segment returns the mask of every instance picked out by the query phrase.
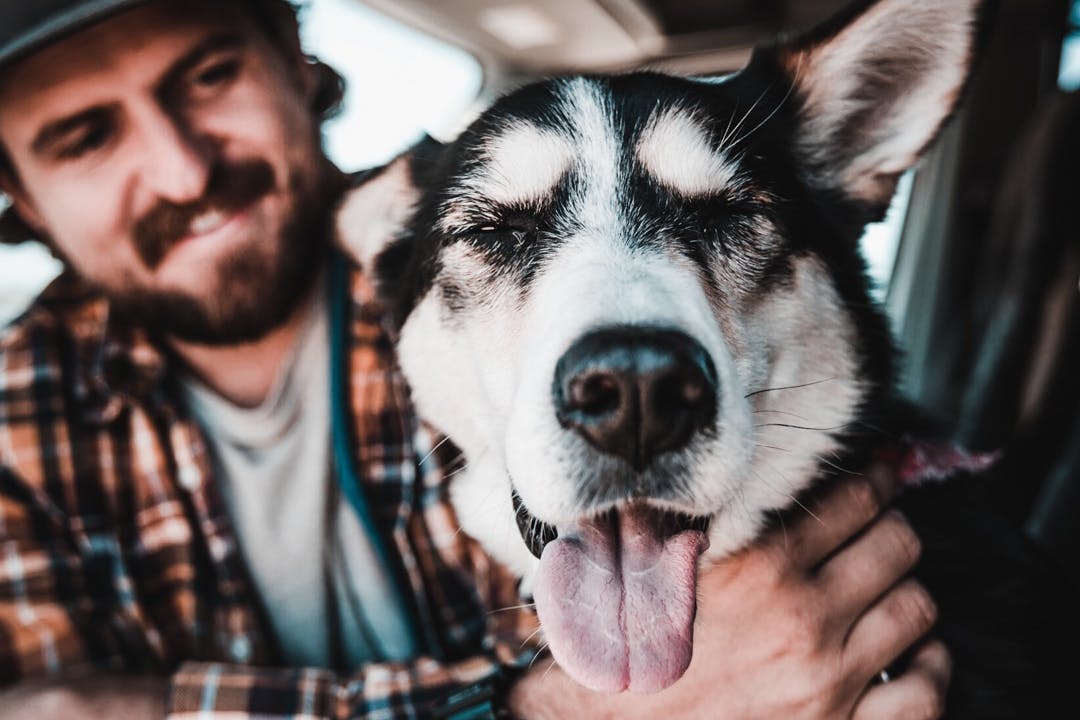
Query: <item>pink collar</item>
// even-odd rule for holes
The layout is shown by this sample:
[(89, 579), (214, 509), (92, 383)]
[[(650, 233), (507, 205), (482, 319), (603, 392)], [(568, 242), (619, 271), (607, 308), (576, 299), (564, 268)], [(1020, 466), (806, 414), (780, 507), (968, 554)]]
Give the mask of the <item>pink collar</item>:
[(939, 444), (916, 440), (910, 437), (904, 437), (899, 443), (881, 448), (877, 454), (878, 460), (887, 463), (896, 470), (898, 487), (915, 487), (928, 482), (941, 481), (961, 472), (972, 473), (982, 472), (990, 468), (1001, 456), (1000, 451), (981, 453), (973, 453), (953, 444), (943, 443)]

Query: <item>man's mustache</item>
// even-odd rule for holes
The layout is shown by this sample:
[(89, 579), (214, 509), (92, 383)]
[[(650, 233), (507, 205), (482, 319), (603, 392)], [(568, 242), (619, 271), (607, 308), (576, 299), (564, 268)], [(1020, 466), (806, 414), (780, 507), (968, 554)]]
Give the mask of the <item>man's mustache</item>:
[(269, 163), (261, 158), (231, 164), (221, 163), (214, 167), (203, 198), (190, 203), (178, 204), (163, 200), (159, 202), (138, 221), (134, 228), (134, 243), (136, 252), (148, 268), (155, 269), (179, 241), (191, 233), (192, 221), (208, 212), (215, 211), (231, 214), (251, 205), (274, 189), (274, 172)]

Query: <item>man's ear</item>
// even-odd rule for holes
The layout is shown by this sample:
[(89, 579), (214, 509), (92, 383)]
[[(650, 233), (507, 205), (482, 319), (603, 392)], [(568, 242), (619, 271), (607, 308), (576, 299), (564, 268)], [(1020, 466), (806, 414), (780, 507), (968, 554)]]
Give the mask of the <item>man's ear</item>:
[(414, 179), (412, 152), (396, 158), (346, 194), (336, 213), (335, 222), (337, 242), (366, 272), (375, 273), (377, 258), (391, 246), (402, 239), (414, 214), (420, 195), (420, 190)]
[(11, 205), (0, 214), (0, 243), (16, 244), (30, 240), (43, 239), (45, 235), (42, 218), (34, 203), (17, 180), (6, 170), (0, 169), (0, 190)]
[(798, 100), (796, 150), (814, 184), (882, 209), (890, 202), (900, 175), (914, 164), (953, 112), (971, 71), (977, 23), (983, 0), (875, 0), (856, 13), (837, 18), (808, 35), (772, 49)]

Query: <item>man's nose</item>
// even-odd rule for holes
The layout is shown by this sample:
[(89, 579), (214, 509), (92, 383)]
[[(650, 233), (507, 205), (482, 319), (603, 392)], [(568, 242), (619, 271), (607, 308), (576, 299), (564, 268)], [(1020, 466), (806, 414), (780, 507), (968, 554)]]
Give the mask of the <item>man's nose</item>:
[(148, 190), (158, 198), (181, 204), (196, 201), (204, 195), (210, 177), (212, 165), (212, 147), (209, 141), (202, 138), (184, 123), (164, 111), (155, 109), (147, 111), (142, 119), (142, 176)]

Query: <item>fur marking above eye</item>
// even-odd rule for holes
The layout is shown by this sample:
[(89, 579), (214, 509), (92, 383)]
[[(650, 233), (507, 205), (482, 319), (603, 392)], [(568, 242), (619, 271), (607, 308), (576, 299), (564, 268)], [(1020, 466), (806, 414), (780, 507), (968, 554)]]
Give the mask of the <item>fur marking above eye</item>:
[(511, 127), (485, 147), (486, 162), (481, 170), (467, 179), (466, 186), (479, 196), (503, 205), (521, 205), (543, 199), (552, 193), (563, 176), (571, 167), (573, 156), (572, 149), (566, 139), (551, 131), (542, 129), (530, 124), (521, 124)]
[(637, 155), (645, 170), (661, 184), (683, 197), (692, 198), (721, 194), (735, 184), (739, 170), (738, 164), (727, 157), (723, 151), (714, 149), (703, 124), (688, 110), (664, 110), (650, 120), (637, 145)]

